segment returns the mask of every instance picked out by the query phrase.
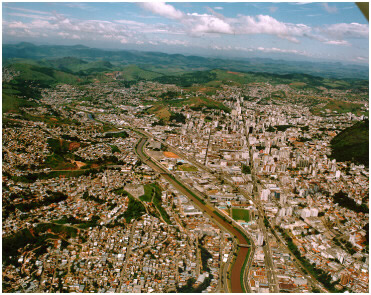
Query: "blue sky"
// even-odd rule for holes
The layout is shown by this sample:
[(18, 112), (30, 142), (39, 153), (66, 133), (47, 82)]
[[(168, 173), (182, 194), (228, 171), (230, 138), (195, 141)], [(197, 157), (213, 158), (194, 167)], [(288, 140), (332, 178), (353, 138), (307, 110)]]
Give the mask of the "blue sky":
[(293, 3), (263, 2), (259, 3), (197, 2), (169, 2), (121, 3), (75, 2), (37, 3), (3, 2), (3, 43), (12, 43), (24, 41), (40, 44), (58, 44), (70, 45), (81, 44), (93, 47), (112, 49), (127, 49), (159, 51), (173, 53), (227, 57), (259, 57), (282, 58), (302, 60), (326, 60), (368, 64), (369, 44), (369, 30), (367, 21), (353, 2), (305, 3)]

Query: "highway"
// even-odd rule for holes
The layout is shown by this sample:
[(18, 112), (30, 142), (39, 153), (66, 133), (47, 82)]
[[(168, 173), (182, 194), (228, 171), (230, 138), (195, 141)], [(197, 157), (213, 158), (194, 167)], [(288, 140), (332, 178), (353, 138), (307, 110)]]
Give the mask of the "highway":
[[(169, 171), (153, 160), (144, 153), (143, 149), (147, 141), (147, 138), (141, 138), (136, 147), (136, 151), (141, 161), (159, 173), (180, 192), (185, 195), (196, 205), (208, 215), (217, 225), (222, 227), (236, 238), (238, 244), (249, 244), (249, 241), (237, 229), (237, 225), (233, 225), (222, 218), (215, 213), (215, 208), (209, 204), (201, 202), (195, 195), (202, 199), (194, 190), (192, 190), (181, 184), (181, 180), (176, 179)], [(248, 254), (249, 248), (245, 247), (238, 247), (238, 250), (236, 258), (231, 270), (231, 292), (236, 293), (243, 293), (247, 286), (244, 283), (244, 288), (242, 285), (245, 280), (241, 281), (241, 274), (245, 260)]]

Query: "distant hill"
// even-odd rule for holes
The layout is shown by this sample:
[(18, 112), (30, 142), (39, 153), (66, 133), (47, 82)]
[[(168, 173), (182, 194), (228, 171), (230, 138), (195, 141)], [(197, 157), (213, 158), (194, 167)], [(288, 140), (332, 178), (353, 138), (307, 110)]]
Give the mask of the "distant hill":
[(32, 106), (34, 102), (31, 102), (27, 99), (39, 99), (41, 96), (40, 88), (47, 88), (61, 83), (76, 84), (82, 81), (80, 77), (64, 71), (54, 69), (50, 67), (45, 67), (30, 63), (16, 63), (8, 66), (13, 68), (15, 71), (21, 73), (9, 82), (4, 82), (2, 86), (2, 112), (18, 111), (20, 106)]
[(124, 67), (122, 70), (122, 75), (124, 80), (132, 81), (137, 80), (151, 80), (162, 76), (162, 74), (157, 72), (152, 71), (143, 69), (135, 65), (131, 65)]
[(217, 68), (231, 71), (262, 72), (278, 74), (292, 74), (303, 73), (328, 78), (349, 78), (368, 79), (368, 67), (359, 65), (346, 65), (336, 62), (308, 62), (290, 61), (256, 58), (227, 60), (218, 58), (208, 58), (196, 56), (187, 56), (179, 54), (168, 54), (157, 52), (146, 52), (122, 50), (105, 50), (87, 47), (82, 45), (70, 46), (61, 46), (45, 45), (37, 46), (32, 43), (23, 43), (16, 44), (3, 44), (3, 61), (13, 58), (40, 59), (46, 59), (68, 57), (73, 57), (89, 61), (105, 60), (114, 64), (127, 65), (133, 64), (151, 66), (162, 68), (159, 72), (164, 73), (164, 65), (167, 65), (169, 72), (190, 71), (196, 71), (211, 70)]
[(45, 67), (36, 65), (32, 65), (27, 63), (16, 63), (11, 66), (15, 71), (19, 71), (20, 75), (15, 79), (20, 81), (23, 80), (29, 81), (33, 81), (38, 84), (42, 87), (47, 87), (52, 84), (63, 83), (68, 83), (73, 84), (78, 81), (79, 77), (64, 71), (57, 70), (50, 67)]
[(273, 85), (280, 84), (285, 84), (302, 85), (301, 88), (305, 88), (324, 87), (332, 89), (355, 89), (364, 91), (368, 91), (368, 81), (352, 79), (341, 79), (343, 80), (326, 78), (304, 74), (277, 74), (261, 72), (226, 71), (228, 70), (214, 69), (216, 70), (196, 71), (179, 75), (165, 75), (154, 79), (155, 81), (166, 84), (174, 84), (183, 87), (188, 87), (194, 84), (205, 84), (205, 86), (214, 86), (221, 82), (225, 83), (244, 84), (248, 83), (267, 82)]
[(363, 121), (358, 122), (352, 126), (341, 131), (338, 135), (333, 138), (331, 142), (332, 152), (331, 157), (336, 159), (338, 161), (350, 161), (366, 165), (368, 168), (369, 164), (369, 123), (368, 119)]

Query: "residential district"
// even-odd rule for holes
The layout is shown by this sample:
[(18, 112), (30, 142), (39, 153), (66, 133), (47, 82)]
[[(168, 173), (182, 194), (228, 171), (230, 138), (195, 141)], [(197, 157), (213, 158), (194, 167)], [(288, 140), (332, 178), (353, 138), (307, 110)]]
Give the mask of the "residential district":
[[(250, 240), (249, 252), (241, 274), (241, 284), (246, 292), (369, 292), (368, 211), (369, 168), (349, 162), (339, 162), (331, 158), (330, 140), (342, 130), (364, 119), (364, 115), (324, 109), (314, 112), (308, 98), (314, 95), (311, 90), (298, 90), (286, 85), (252, 83), (241, 86), (223, 85), (216, 93), (208, 95), (198, 89), (191, 90), (152, 82), (140, 82), (127, 88), (119, 86), (114, 80), (110, 83), (93, 83), (85, 86), (61, 85), (51, 89), (44, 89), (37, 106), (21, 108), (21, 113), (3, 113), (3, 201), (2, 227), (3, 241), (3, 292), (213, 292), (231, 292), (232, 269), (240, 248), (234, 236), (196, 205), (194, 201), (139, 156), (137, 146), (141, 138), (147, 138), (143, 151), (148, 158), (242, 232)], [(352, 101), (361, 104), (364, 112), (368, 112), (368, 101), (359, 101), (349, 92), (324, 89), (322, 95), (335, 99)], [(352, 199), (360, 210), (344, 207), (335, 199), (342, 196)], [(159, 97), (176, 93), (164, 110), (158, 105)], [(267, 99), (277, 92), (285, 94), (286, 100), (275, 99), (271, 104)], [(197, 101), (206, 98), (213, 105), (197, 106)]]

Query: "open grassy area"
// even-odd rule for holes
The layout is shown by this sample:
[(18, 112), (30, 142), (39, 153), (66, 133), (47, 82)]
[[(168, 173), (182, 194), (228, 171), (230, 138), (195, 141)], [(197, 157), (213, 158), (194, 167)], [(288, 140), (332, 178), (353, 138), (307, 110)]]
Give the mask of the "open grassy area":
[(232, 218), (235, 220), (243, 220), (247, 222), (250, 220), (249, 213), (249, 211), (245, 209), (241, 209), (233, 208), (232, 211)]
[(162, 195), (161, 190), (157, 183), (151, 183), (153, 184), (148, 184), (144, 185), (144, 195), (140, 196), (140, 200), (147, 202), (152, 202), (159, 212), (166, 223), (170, 224), (170, 218), (166, 211), (162, 206), (162, 201), (161, 197)]
[(316, 115), (320, 115), (322, 110), (322, 112), (326, 112), (326, 110), (328, 110), (332, 112), (342, 113), (346, 113), (350, 112), (355, 114), (357, 115), (361, 115), (362, 113), (363, 104), (354, 103), (335, 100), (332, 100), (323, 106), (316, 106), (311, 109), (311, 112)]
[(192, 165), (186, 164), (182, 164), (184, 165), (179, 165), (178, 168), (178, 170), (192, 172), (198, 171), (197, 167), (196, 167)]

